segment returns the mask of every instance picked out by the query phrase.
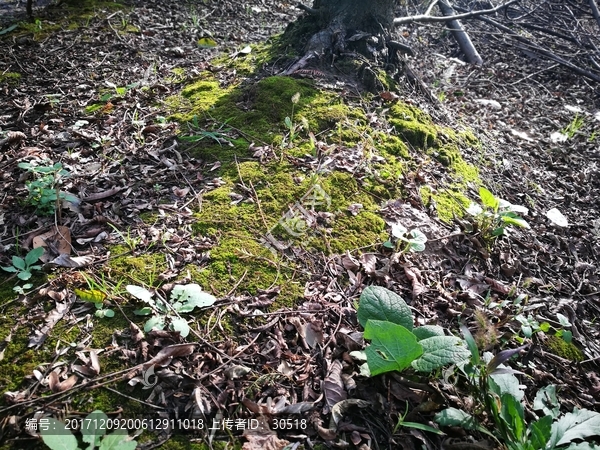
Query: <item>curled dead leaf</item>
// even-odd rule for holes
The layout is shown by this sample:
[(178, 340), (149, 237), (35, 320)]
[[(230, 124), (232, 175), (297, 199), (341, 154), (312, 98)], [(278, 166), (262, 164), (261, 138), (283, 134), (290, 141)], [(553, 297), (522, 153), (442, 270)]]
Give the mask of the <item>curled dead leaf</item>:
[(77, 375), (72, 375), (66, 380), (60, 383), (59, 375), (55, 371), (51, 371), (49, 375), (48, 380), (49, 387), (53, 393), (58, 393), (66, 391), (72, 388), (76, 383), (78, 379)]
[(174, 344), (166, 347), (159, 351), (159, 353), (150, 360), (144, 364), (144, 370), (154, 365), (165, 366), (169, 364), (173, 358), (191, 355), (195, 350), (196, 344)]

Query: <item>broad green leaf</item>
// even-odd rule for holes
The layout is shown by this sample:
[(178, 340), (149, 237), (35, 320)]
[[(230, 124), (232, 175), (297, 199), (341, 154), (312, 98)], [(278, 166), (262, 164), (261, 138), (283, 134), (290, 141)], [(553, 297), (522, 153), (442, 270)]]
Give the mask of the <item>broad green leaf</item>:
[(7, 266), (9, 267), (2, 267), (2, 270), (9, 272), (14, 273), (18, 272), (18, 269), (12, 266)]
[(499, 199), (490, 192), (490, 191), (483, 187), (479, 188), (479, 194), (483, 205), (489, 207), (496, 212), (500, 204)]
[(387, 240), (382, 245), (386, 248), (390, 249), (394, 249), (395, 247), (393, 243), (391, 241)]
[(568, 330), (562, 330), (561, 336), (564, 341), (569, 344), (572, 342), (572, 332)]
[(436, 336), (444, 336), (444, 330), (442, 327), (435, 325), (427, 325), (415, 328), (412, 331), (415, 336), (416, 336), (418, 341), (428, 338)]
[(43, 255), (44, 251), (44, 247), (37, 247), (28, 252), (28, 253), (25, 257), (25, 263), (29, 266), (30, 266), (39, 260), (39, 258)]
[(413, 330), (413, 323), (412, 312), (406, 303), (400, 296), (389, 290), (383, 287), (377, 286), (370, 286), (364, 289), (360, 297), (359, 307), (357, 313), (359, 323), (365, 327), (368, 320), (375, 320), (388, 321), (402, 326), (409, 330)]
[(427, 241), (426, 235), (417, 229), (410, 230), (408, 242), (410, 243), (410, 250), (417, 252), (421, 252), (425, 250), (425, 244)]
[(120, 429), (112, 433), (105, 436), (102, 440), (100, 445), (99, 450), (136, 450), (137, 445), (136, 441), (131, 440), (131, 441), (128, 440), (129, 438), (125, 430)]
[(478, 347), (474, 338), (469, 329), (463, 324), (461, 323), (460, 328), (466, 342), (471, 355), (471, 361), (474, 365), (478, 365), (480, 362), (480, 356)]
[(214, 40), (208, 37), (203, 37), (197, 41), (197, 45), (201, 48), (213, 48), (217, 47), (217, 42)]
[[(494, 373), (489, 376), (489, 381), (490, 389), (499, 396), (501, 397), (505, 394), (509, 394), (518, 401), (522, 400), (524, 396), (524, 391), (515, 375), (510, 373)], [(503, 368), (505, 366), (501, 365), (499, 367)]]
[(366, 348), (367, 360), (370, 371), (373, 376), (390, 371), (401, 371), (410, 366), (411, 362), (420, 356), (423, 351), (414, 334), (404, 327), (387, 321), (373, 320), (369, 320), (366, 325), (364, 334), (364, 338), (371, 340), (371, 344)]
[(152, 313), (153, 311), (153, 309), (149, 307), (143, 307), (143, 308), (136, 310), (134, 310), (134, 314), (137, 315), (148, 315)]
[(170, 299), (178, 301), (172, 306), (179, 312), (190, 312), (196, 307), (201, 308), (211, 306), (217, 300), (214, 296), (206, 292), (202, 291), (201, 287), (197, 284), (190, 284), (186, 285), (177, 285), (173, 288)]
[(530, 424), (529, 429), (529, 439), (535, 450), (544, 449), (551, 435), (551, 429), (553, 417), (548, 415)]
[(560, 404), (557, 397), (556, 392), (556, 385), (548, 385), (538, 390), (535, 397), (533, 404), (533, 409), (537, 411), (543, 411), (545, 415), (553, 418), (557, 418), (560, 414)]
[(511, 212), (506, 212), (508, 213), (502, 213), (500, 216), (501, 220), (505, 223), (511, 225), (513, 225), (525, 228), (530, 228), (529, 224), (523, 219), (519, 216)]
[(112, 309), (105, 309), (104, 312), (104, 316), (109, 318), (114, 317), (115, 313)]
[(86, 417), (81, 428), (83, 442), (90, 444), (87, 450), (92, 450), (100, 445), (100, 438), (106, 434), (106, 429), (100, 426), (96, 427), (95, 424), (106, 423), (108, 416), (100, 410), (95, 410)]
[(25, 270), (26, 268), (26, 264), (24, 259), (17, 256), (13, 256), (12, 258), (12, 262), (14, 267), (20, 270)]
[(409, 238), (410, 242), (420, 243), (424, 243), (423, 244), (427, 242), (427, 238), (426, 235), (419, 230), (417, 229), (412, 229), (409, 234)]
[(501, 404), (500, 415), (503, 421), (508, 425), (508, 429), (512, 431), (514, 437), (518, 442), (522, 442), (524, 437), (525, 429), (524, 414), (523, 407), (520, 402), (515, 399), (511, 394), (504, 394), (501, 398)]
[(134, 285), (127, 285), (126, 290), (133, 296), (147, 303), (154, 304), (154, 300), (152, 298), (154, 294), (146, 289), (142, 287)]
[(171, 328), (175, 331), (179, 331), (181, 336), (185, 338), (189, 335), (190, 329), (190, 328), (186, 320), (181, 318), (176, 317), (172, 317), (174, 318), (171, 318)]
[(573, 413), (568, 413), (552, 424), (552, 435), (549, 443), (551, 447), (558, 446), (570, 443), (575, 439), (584, 439), (588, 437), (600, 435), (600, 414), (589, 410), (583, 409), (582, 410), (574, 409)]
[(78, 450), (78, 446), (77, 439), (71, 434), (70, 430), (67, 430), (65, 424), (53, 418), (49, 418), (45, 426), (39, 430), (43, 441), (52, 450)]
[(154, 316), (148, 320), (145, 324), (144, 327), (144, 331), (148, 332), (154, 329), (159, 330), (163, 330), (165, 326), (165, 320), (164, 316)]
[(31, 272), (27, 271), (22, 271), (18, 273), (17, 277), (22, 280), (25, 281), (31, 278), (32, 275)]
[(399, 239), (403, 238), (407, 232), (408, 231), (406, 227), (405, 227), (400, 224), (396, 223), (391, 226), (391, 235)]
[(86, 290), (74, 289), (75, 294), (82, 300), (87, 302), (98, 303), (102, 303), (106, 297), (106, 295), (104, 292), (97, 290)]
[(560, 325), (564, 327), (570, 327), (572, 326), (568, 318), (562, 314), (561, 313), (557, 313), (556, 316), (559, 321)]
[(453, 363), (457, 364), (469, 359), (471, 354), (464, 341), (457, 337), (451, 336), (435, 336), (418, 341), (423, 349), (423, 355), (411, 363), (414, 369), (421, 372), (430, 372), (447, 364)]
[(293, 125), (291, 120), (290, 117), (285, 117), (284, 122), (286, 126), (288, 129), (292, 128), (292, 124)]
[(462, 410), (451, 407), (437, 413), (434, 417), (435, 422), (443, 426), (455, 426), (461, 427), (467, 430), (473, 430), (478, 429), (478, 425), (474, 417)]

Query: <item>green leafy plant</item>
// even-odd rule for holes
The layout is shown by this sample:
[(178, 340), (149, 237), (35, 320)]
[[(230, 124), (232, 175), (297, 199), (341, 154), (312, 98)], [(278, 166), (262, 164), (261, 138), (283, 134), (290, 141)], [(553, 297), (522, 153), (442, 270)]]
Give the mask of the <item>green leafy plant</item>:
[(570, 328), (571, 324), (568, 318), (562, 314), (558, 313), (556, 315), (560, 325), (560, 328), (552, 327), (551, 323), (538, 321), (531, 315), (526, 316), (522, 314), (518, 314), (515, 318), (521, 325), (521, 332), (525, 338), (531, 338), (536, 333), (541, 331), (547, 333), (550, 329), (554, 328), (556, 336), (561, 337), (566, 343), (571, 343), (572, 339), (572, 331), (563, 328)]
[(85, 290), (75, 289), (74, 292), (80, 299), (84, 301), (93, 303), (96, 309), (95, 316), (100, 318), (109, 317), (107, 318), (114, 317), (115, 313), (112, 309), (104, 307), (104, 301), (107, 296), (103, 291), (97, 289), (93, 289)]
[[(288, 130), (287, 140), (287, 144), (289, 147), (293, 143), (297, 136), (298, 127), (296, 123), (295, 123), (293, 119), (294, 115), (294, 107), (299, 101), (300, 97), (300, 93), (298, 92), (291, 97), (292, 107), (291, 116), (286, 116), (284, 120), (284, 124)], [(286, 138), (282, 142), (282, 147), (286, 146)]]
[(76, 196), (60, 191), (60, 185), (63, 179), (67, 178), (70, 174), (65, 170), (60, 162), (52, 165), (44, 166), (40, 166), (25, 162), (18, 163), (18, 167), (32, 173), (35, 179), (25, 183), (29, 193), (27, 200), (31, 205), (36, 207), (37, 212), (44, 215), (52, 215), (57, 208), (59, 201), (64, 200), (74, 203), (79, 202)]
[(583, 127), (584, 123), (584, 118), (576, 114), (572, 120), (561, 132), (562, 134), (567, 136), (569, 139), (573, 138), (578, 131)]
[(220, 145), (226, 144), (227, 145), (232, 146), (231, 139), (225, 134), (233, 130), (227, 124), (228, 120), (218, 126), (211, 131), (207, 130), (202, 130), (198, 120), (198, 116), (194, 115), (191, 121), (187, 123), (189, 135), (180, 135), (178, 138), (183, 142), (196, 143), (208, 138), (214, 141)]
[(384, 247), (393, 249), (402, 253), (415, 252), (421, 252), (425, 250), (425, 243), (427, 242), (427, 238), (424, 233), (417, 229), (414, 229), (410, 231), (405, 227), (399, 224), (394, 224), (391, 228), (391, 238), (383, 243)]
[(361, 294), (357, 313), (359, 322), (364, 328), (364, 338), (372, 341), (365, 351), (369, 371), (372, 376), (391, 371), (402, 371), (410, 367), (421, 372), (430, 372), (447, 364), (460, 362), (468, 358), (470, 354), (462, 339), (454, 336), (446, 336), (443, 329), (439, 326), (427, 325), (413, 329), (413, 317), (409, 307), (400, 296), (385, 288), (376, 286), (369, 286)]
[(15, 255), (12, 258), (12, 266), (2, 267), (2, 270), (7, 272), (16, 273), (18, 278), (25, 281), (31, 278), (33, 270), (41, 270), (41, 265), (34, 265), (44, 253), (44, 247), (37, 247), (28, 252), (24, 259)]
[(523, 388), (515, 374), (521, 373), (504, 366), (504, 363), (525, 348), (523, 347), (501, 351), (495, 356), (488, 352), (481, 357), (474, 338), (466, 327), (461, 326), (463, 333), (471, 354), (468, 361), (459, 365), (460, 370), (467, 380), (467, 384), (476, 399), (476, 413), (483, 413), (493, 424), (492, 432), (486, 429), (476, 417), (468, 412), (457, 408), (448, 408), (436, 414), (434, 421), (443, 426), (458, 426), (468, 430), (476, 430), (494, 438), (510, 450), (551, 450), (561, 448), (567, 450), (581, 450), (594, 448), (584, 443), (574, 444), (573, 440), (600, 435), (600, 414), (584, 409), (561, 415), (554, 385), (539, 389), (534, 400), (533, 409), (544, 414), (528, 424), (523, 403), (524, 395)]
[[(100, 410), (96, 410), (89, 414), (86, 418), (82, 420), (80, 429), (83, 442), (89, 445), (82, 447), (86, 450), (91, 450), (98, 448), (101, 450), (134, 450), (137, 446), (137, 442), (130, 437), (124, 429), (119, 429), (111, 433), (106, 434), (106, 428), (100, 425), (108, 423), (108, 416)], [(76, 436), (72, 434), (71, 430), (66, 428), (65, 424), (54, 418), (44, 418), (44, 422), (40, 423), (40, 434), (44, 443), (52, 450), (79, 450), (80, 448)]]
[(202, 308), (210, 306), (216, 301), (215, 297), (203, 291), (199, 285), (195, 284), (190, 284), (186, 285), (175, 285), (172, 290), (168, 301), (157, 293), (154, 293), (142, 287), (134, 285), (130, 285), (126, 286), (126, 290), (133, 296), (141, 300), (149, 305), (133, 312), (137, 315), (153, 315), (145, 324), (144, 330), (149, 331), (153, 329), (161, 330), (167, 327), (172, 330), (179, 331), (182, 337), (187, 337), (190, 331), (189, 325), (186, 320), (180, 317), (180, 313), (186, 313), (190, 312), (197, 307)]
[(516, 213), (528, 214), (528, 208), (518, 205), (514, 205), (493, 195), (490, 191), (482, 187), (479, 190), (479, 194), (482, 205), (472, 203), (466, 211), (474, 217), (474, 228), (466, 231), (473, 232), (478, 232), (486, 243), (492, 243), (496, 238), (505, 234), (508, 226), (516, 226), (526, 228), (530, 228), (528, 223)]

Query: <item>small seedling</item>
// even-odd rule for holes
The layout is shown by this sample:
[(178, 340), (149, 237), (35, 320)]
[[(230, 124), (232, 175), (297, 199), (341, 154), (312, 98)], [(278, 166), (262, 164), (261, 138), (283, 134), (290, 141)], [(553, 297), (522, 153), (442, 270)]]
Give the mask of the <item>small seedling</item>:
[(100, 318), (109, 317), (107, 318), (114, 317), (115, 314), (113, 310), (109, 308), (104, 308), (104, 301), (107, 296), (104, 292), (96, 289), (84, 290), (75, 289), (74, 291), (77, 296), (83, 301), (90, 302), (94, 304), (96, 308), (95, 316)]
[(26, 186), (29, 192), (27, 200), (31, 205), (36, 207), (37, 212), (44, 215), (50, 215), (54, 213), (60, 200), (65, 200), (75, 204), (79, 201), (76, 196), (60, 191), (60, 185), (63, 179), (67, 178), (71, 174), (63, 168), (62, 163), (56, 163), (50, 166), (39, 166), (29, 163), (24, 162), (17, 164), (19, 168), (24, 169), (34, 174), (35, 180), (26, 182)]
[(191, 312), (196, 307), (202, 308), (210, 306), (216, 301), (215, 297), (203, 291), (199, 285), (195, 284), (189, 284), (187, 285), (175, 285), (168, 301), (157, 293), (154, 293), (142, 287), (134, 285), (130, 285), (126, 286), (126, 290), (133, 296), (150, 305), (134, 311), (134, 314), (146, 316), (152, 314), (152, 317), (145, 323), (144, 330), (147, 332), (154, 329), (162, 330), (166, 327), (174, 331), (179, 331), (182, 337), (187, 337), (191, 329), (186, 321), (179, 314)]
[(577, 114), (572, 120), (561, 132), (562, 134), (567, 136), (569, 140), (572, 139), (582, 127), (584, 125), (584, 121), (583, 117), (582, 117)]
[[(300, 93), (298, 92), (291, 97), (292, 104), (291, 119), (289, 116), (285, 116), (284, 123), (289, 132), (288, 133), (288, 147), (293, 143), (297, 136), (298, 126), (293, 120), (294, 114), (294, 107), (299, 101), (300, 97)], [(281, 146), (285, 146), (286, 140), (284, 139)]]
[(403, 253), (414, 252), (421, 252), (425, 250), (425, 244), (427, 241), (427, 237), (418, 229), (409, 230), (400, 224), (393, 224), (391, 231), (392, 238), (389, 240), (383, 243), (384, 247)]
[(33, 270), (41, 270), (42, 266), (35, 264), (44, 253), (44, 247), (37, 247), (28, 252), (24, 259), (15, 255), (12, 258), (12, 266), (2, 267), (2, 270), (13, 273), (16, 273), (18, 278), (25, 281), (31, 278)]
[(227, 123), (230, 119), (227, 120), (218, 126), (217, 128), (213, 127), (213, 131), (203, 130), (201, 128), (198, 120), (198, 116), (194, 115), (191, 121), (187, 123), (188, 131), (191, 135), (180, 135), (179, 139), (184, 142), (195, 143), (199, 142), (205, 139), (211, 139), (220, 145), (225, 144), (232, 147), (231, 139), (225, 134), (233, 130), (229, 127), (227, 127)]
[(490, 191), (482, 187), (478, 190), (482, 206), (472, 202), (466, 212), (474, 217), (474, 223), (475, 227), (471, 230), (466, 231), (479, 232), (485, 242), (491, 243), (498, 237), (505, 235), (507, 227), (512, 225), (526, 228), (530, 228), (528, 223), (516, 213), (528, 214), (528, 208), (512, 204), (493, 195)]

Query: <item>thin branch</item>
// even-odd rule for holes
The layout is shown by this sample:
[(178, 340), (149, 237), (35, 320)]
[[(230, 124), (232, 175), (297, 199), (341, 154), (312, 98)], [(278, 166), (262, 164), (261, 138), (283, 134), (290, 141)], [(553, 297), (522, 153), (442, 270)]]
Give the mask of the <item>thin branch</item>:
[(319, 13), (317, 9), (311, 8), (301, 3), (297, 3), (296, 5), (298, 8), (303, 10), (313, 15), (318, 15)]
[(519, 1), (520, 0), (511, 0), (492, 9), (484, 10), (480, 10), (467, 13), (448, 16), (431, 16), (427, 14), (398, 18), (394, 18), (394, 25), (416, 22), (422, 23), (441, 22), (446, 22), (452, 20), (466, 19), (494, 13), (510, 5)]
[(566, 60), (552, 52), (543, 48), (524, 37), (517, 34), (509, 28), (487, 17), (479, 17), (479, 19), (501, 30), (511, 37), (529, 46), (529, 48), (555, 62), (570, 69), (577, 74), (582, 75), (597, 82), (600, 82), (600, 76), (576, 65)]
[(598, 25), (600, 28), (600, 12), (598, 6), (595, 1), (596, 0), (588, 0), (588, 2), (592, 11), (592, 14)]

